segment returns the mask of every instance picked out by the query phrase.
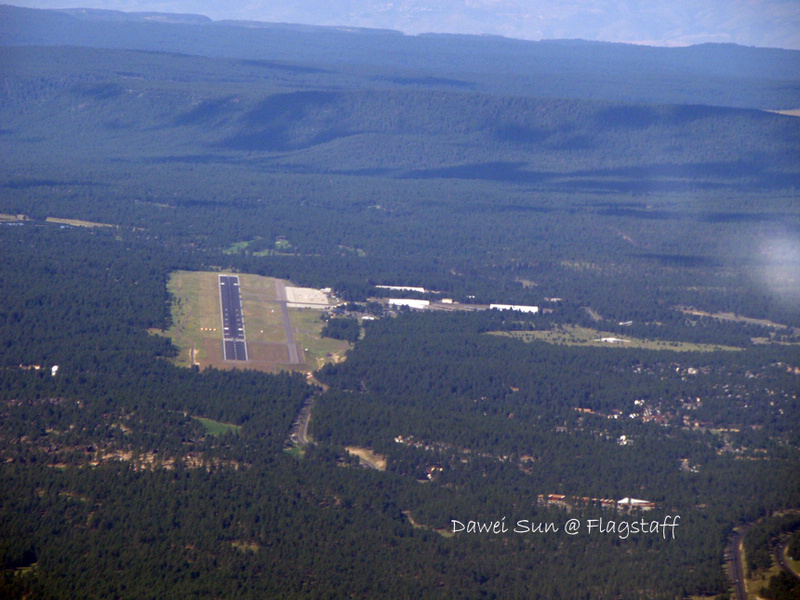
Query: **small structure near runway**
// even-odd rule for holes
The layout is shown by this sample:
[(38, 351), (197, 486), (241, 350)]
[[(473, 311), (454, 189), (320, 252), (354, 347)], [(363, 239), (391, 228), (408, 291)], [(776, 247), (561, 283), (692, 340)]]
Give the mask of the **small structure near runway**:
[(327, 309), (330, 305), (328, 297), (324, 291), (312, 288), (307, 288), (290, 286), (286, 286), (285, 289), (286, 294), (287, 308), (307, 308), (321, 310)]

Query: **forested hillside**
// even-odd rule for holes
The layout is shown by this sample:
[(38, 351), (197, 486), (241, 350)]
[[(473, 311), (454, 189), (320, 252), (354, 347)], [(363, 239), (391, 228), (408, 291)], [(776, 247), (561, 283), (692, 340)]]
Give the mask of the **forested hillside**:
[[(779, 532), (793, 528), (781, 512), (800, 508), (800, 411), (800, 119), (763, 109), (798, 108), (800, 53), (726, 46), (660, 49), (577, 42), (526, 43), (499, 39), (212, 23), (192, 17), (173, 23), (0, 7), (0, 527), (0, 596), (12, 598), (647, 598), (726, 597), (725, 547), (736, 526), (757, 522), (745, 545), (757, 574)], [(169, 275), (177, 270), (224, 271), (266, 275), (333, 291), (347, 303), (326, 316), (325, 334), (355, 342), (344, 361), (310, 374), (179, 368), (164, 330), (170, 326)], [(301, 410), (310, 410), (311, 444), (288, 435)], [(390, 297), (433, 301), (438, 309), (419, 313), (387, 304)], [(491, 303), (538, 306), (538, 313), (486, 310)], [(454, 522), (488, 525), (482, 532), (454, 532)], [(558, 530), (520, 531), (519, 522), (551, 524)], [(374, 469), (363, 469), (355, 455), (379, 457)], [(565, 531), (569, 518), (583, 527), (575, 536)], [(601, 519), (623, 530), (588, 528)]]
[[(5, 49), (6, 63), (13, 68), (4, 83), (2, 146), (6, 155), (1, 210), (7, 213), (78, 218), (141, 229), (195, 247), (218, 251), (238, 242), (252, 242), (251, 252), (270, 246), (280, 237), (289, 241), (293, 257), (277, 257), (281, 272), (321, 286), (334, 282), (356, 289), (366, 281), (406, 281), (494, 302), (498, 285), (509, 300), (537, 303), (546, 294), (593, 305), (602, 315), (656, 319), (655, 306), (686, 304), (710, 311), (731, 310), (784, 323), (792, 320), (793, 253), (775, 256), (770, 244), (791, 235), (797, 221), (799, 119), (770, 113), (694, 106), (642, 105), (490, 95), (463, 91), (411, 90), (382, 85), (375, 89), (341, 74), (216, 59), (80, 49)], [(764, 271), (790, 274), (771, 278), (770, 295), (764, 295)], [(513, 280), (537, 281), (538, 287), (513, 286)], [(338, 75), (349, 88), (330, 90)], [(266, 260), (246, 267), (260, 273)], [(316, 261), (299, 260), (299, 255), (321, 255)], [(687, 283), (698, 275), (705, 285)], [(617, 285), (624, 273), (629, 285)]]

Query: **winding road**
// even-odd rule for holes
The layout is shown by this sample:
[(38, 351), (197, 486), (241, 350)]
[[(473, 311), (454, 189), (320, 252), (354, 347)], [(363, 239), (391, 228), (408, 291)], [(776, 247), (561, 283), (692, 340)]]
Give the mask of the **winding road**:
[(295, 445), (307, 445), (310, 443), (308, 437), (308, 427), (314, 402), (316, 398), (316, 393), (306, 400), (291, 428), (289, 436), (289, 441)]

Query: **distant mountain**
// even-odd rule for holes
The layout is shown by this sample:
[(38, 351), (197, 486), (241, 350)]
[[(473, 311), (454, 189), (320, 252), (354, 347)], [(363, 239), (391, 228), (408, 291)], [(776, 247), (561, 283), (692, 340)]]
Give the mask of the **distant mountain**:
[[(297, 0), (290, 2), (271, 2), (264, 0), (242, 3), (222, 3), (217, 0), (190, 0), (181, 4), (181, 10), (207, 15), (216, 20), (240, 20), (303, 23), (317, 25), (391, 29), (410, 34), (433, 33), (488, 34), (528, 40), (555, 39), (576, 39), (671, 46), (713, 42), (793, 49), (800, 49), (800, 4), (795, 0), (676, 0), (670, 2), (658, 2), (654, 0), (589, 0), (579, 3), (561, 3), (544, 0), (395, 0), (351, 0), (339, 2), (320, 0)], [(81, 0), (81, 5), (130, 10), (138, 3), (120, 0)], [(148, 10), (167, 12), (174, 10), (175, 3), (163, 1), (141, 2)], [(65, 2), (57, 0), (28, 2), (21, 0), (16, 4), (43, 7), (63, 7)]]
[[(630, 103), (671, 104), (694, 104), (763, 109), (797, 109), (800, 105), (800, 51), (747, 47), (730, 44), (704, 44), (683, 48), (662, 48), (574, 40), (528, 41), (491, 36), (429, 34), (409, 37), (396, 31), (255, 22), (213, 21), (203, 16), (87, 10), (39, 10), (0, 5), (0, 46), (69, 46), (165, 52), (284, 64), (288, 66), (336, 71), (346, 70), (370, 81), (369, 85), (388, 85), (456, 87), (494, 94), (599, 100)], [(0, 77), (9, 66), (0, 62)]]
[(60, 9), (59, 12), (64, 13), (82, 19), (93, 21), (132, 22), (148, 22), (194, 24), (210, 23), (213, 21), (208, 17), (203, 15), (174, 13), (152, 12), (126, 12), (114, 10), (91, 9), (85, 8)]
[[(578, 3), (562, 3), (540, 0), (531, 1), (519, 0), (444, 0), (437, 2), (422, 0), (380, 1), (327, 3), (319, 0), (291, 3), (295, 10), (274, 8), (267, 2), (257, 3), (260, 17), (269, 20), (302, 20), (322, 24), (347, 24), (395, 29), (408, 33), (443, 32), (469, 34), (492, 34), (528, 40), (574, 38), (589, 40), (664, 45), (685, 45), (710, 42), (731, 43), (768, 47), (800, 48), (800, 7), (795, 0), (720, 0), (657, 2), (653, 0), (630, 0), (626, 1), (596, 0)], [(248, 9), (255, 12), (252, 2)]]

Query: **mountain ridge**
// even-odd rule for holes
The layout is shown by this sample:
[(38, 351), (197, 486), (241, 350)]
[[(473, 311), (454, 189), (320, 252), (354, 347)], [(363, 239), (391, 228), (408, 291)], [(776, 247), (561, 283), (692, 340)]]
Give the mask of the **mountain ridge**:
[[(629, 0), (624, 3), (613, 3), (608, 0), (594, 0), (580, 4), (557, 4), (516, 0), (474, 0), (467, 2), (448, 0), (432, 4), (416, 0), (403, 0), (389, 3), (377, 0), (331, 4), (314, 0), (301, 0), (287, 5), (260, 1), (239, 5), (221, 5), (210, 0), (190, 0), (181, 6), (182, 12), (208, 16), (215, 21), (263, 21), (354, 28), (395, 30), (412, 35), (431, 32), (481, 35), (486, 34), (528, 40), (571, 38), (661, 46), (684, 46), (707, 42), (723, 43), (729, 42), (752, 46), (800, 49), (800, 23), (797, 6), (792, 0), (729, 1), (709, 0), (699, 3), (688, 0), (656, 4), (647, 0)], [(83, 5), (130, 10), (131, 5), (120, 0), (90, 0)], [(173, 6), (169, 2), (147, 2), (151, 14), (172, 12)], [(36, 6), (64, 7), (64, 2), (38, 0)]]

